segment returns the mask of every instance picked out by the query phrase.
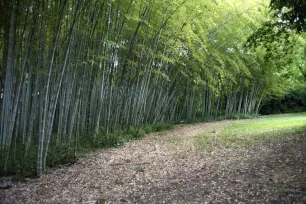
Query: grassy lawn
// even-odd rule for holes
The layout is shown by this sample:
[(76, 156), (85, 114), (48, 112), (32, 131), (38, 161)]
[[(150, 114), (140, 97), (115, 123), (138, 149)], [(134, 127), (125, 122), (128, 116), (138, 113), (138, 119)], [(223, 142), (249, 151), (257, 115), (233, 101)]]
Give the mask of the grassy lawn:
[(204, 133), (196, 137), (196, 144), (199, 149), (206, 151), (211, 151), (215, 147), (219, 148), (240, 147), (247, 147), (257, 143), (264, 142), (269, 142), (293, 136), (304, 137), (306, 132), (306, 113), (299, 113), (295, 114), (273, 115), (258, 117), (260, 118), (249, 120), (235, 121), (230, 125), (226, 127), (218, 133), (211, 132), (209, 133)]

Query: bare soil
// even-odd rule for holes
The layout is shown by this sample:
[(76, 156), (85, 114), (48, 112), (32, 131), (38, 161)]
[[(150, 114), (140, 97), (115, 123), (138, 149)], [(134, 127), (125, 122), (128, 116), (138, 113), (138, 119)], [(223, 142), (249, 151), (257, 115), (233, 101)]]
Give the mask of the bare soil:
[(56, 169), (38, 179), (31, 179), (24, 183), (20, 183), (7, 190), (0, 190), (0, 203), (27, 203), (31, 204), (54, 203), (139, 203), (147, 204), (154, 203), (158, 204), (165, 203), (181, 204), (192, 203), (306, 203), (306, 141), (299, 136), (289, 137), (281, 141), (266, 144), (256, 145), (250, 148), (236, 149), (230, 148), (224, 149), (216, 148), (211, 152), (200, 151), (195, 144), (195, 137), (201, 133), (206, 132), (214, 133), (214, 137), (232, 121), (220, 121), (222, 122), (205, 123), (193, 125), (179, 125), (173, 130), (157, 133), (153, 133), (140, 140), (132, 141), (121, 147), (102, 150), (92, 155), (79, 159), (76, 165)]

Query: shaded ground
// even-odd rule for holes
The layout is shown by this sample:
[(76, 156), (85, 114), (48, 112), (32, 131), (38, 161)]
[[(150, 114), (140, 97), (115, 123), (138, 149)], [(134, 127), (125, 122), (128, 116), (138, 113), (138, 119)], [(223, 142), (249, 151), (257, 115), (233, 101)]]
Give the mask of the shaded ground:
[(231, 123), (229, 120), (219, 122), (177, 126), (174, 130), (158, 133), (154, 133), (140, 140), (131, 142), (120, 148), (102, 150), (97, 154), (80, 159), (76, 165), (57, 169), (39, 179), (34, 179), (18, 185), (8, 190), (0, 190), (0, 203), (132, 203), (256, 203), (306, 203), (306, 142), (304, 137), (287, 138), (282, 141), (263, 145), (259, 145), (246, 149), (216, 149), (209, 153), (205, 153), (198, 150), (195, 144), (195, 136), (203, 132), (210, 132), (216, 135), (225, 127)]

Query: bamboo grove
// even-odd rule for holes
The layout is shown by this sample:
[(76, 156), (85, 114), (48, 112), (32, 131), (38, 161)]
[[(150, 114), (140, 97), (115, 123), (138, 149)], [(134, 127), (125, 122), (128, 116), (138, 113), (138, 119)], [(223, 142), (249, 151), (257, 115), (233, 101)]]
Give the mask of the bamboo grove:
[(52, 151), (59, 150), (63, 156), (74, 154), (88, 141), (98, 145), (112, 138), (114, 132), (132, 127), (137, 128), (147, 124), (169, 123), (181, 121), (192, 121), (205, 118), (228, 118), (236, 114), (257, 114), (265, 97), (274, 92), (278, 92), (286, 85), (283, 81), (280, 68), (275, 62), (283, 60), (276, 55), (273, 62), (266, 59), (266, 47), (248, 51), (244, 46), (247, 38), (267, 17), (267, 1), (238, 1), (155, 0), (1, 0), (1, 58), (0, 142), (1, 172), (8, 172), (20, 163), (26, 164), (36, 169), (37, 174), (41, 175), (48, 165), (48, 158), (52, 155)]

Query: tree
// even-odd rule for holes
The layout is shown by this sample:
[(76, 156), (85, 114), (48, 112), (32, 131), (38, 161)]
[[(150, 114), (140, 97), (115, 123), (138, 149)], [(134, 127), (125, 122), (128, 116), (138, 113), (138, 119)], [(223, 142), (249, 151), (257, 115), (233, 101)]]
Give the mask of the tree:
[[(233, 117), (242, 114), (257, 114), (263, 101), (269, 94), (280, 95), (284, 89), (282, 81), (290, 57), (281, 59), (281, 55), (286, 47), (286, 35), (281, 35), (281, 40), (252, 50), (243, 46), (248, 38), (267, 16), (268, 5), (259, 0), (254, 0), (247, 4), (245, 0), (213, 0), (209, 1), (187, 0), (138, 0), (66, 0), (58, 1), (44, 0), (38, 1), (24, 0), (0, 1), (5, 8), (0, 30), (1, 63), (0, 134), (0, 171), (13, 171), (18, 161), (26, 164), (25, 171), (32, 171), (35, 165), (37, 175), (41, 175), (48, 165), (69, 160), (75, 157), (79, 150), (91, 146), (98, 147), (116, 145), (120, 142), (122, 132), (134, 131), (147, 124), (153, 125), (184, 120), (201, 120), (205, 118)], [(287, 40), (291, 43), (296, 39), (291, 34)], [(273, 54), (267, 49), (276, 49)]]
[(281, 20), (275, 23), (276, 26), (282, 25), (282, 27), (284, 23), (286, 28), (294, 29), (298, 32), (305, 32), (306, 30), (306, 2), (302, 0), (271, 0), (270, 7), (275, 11), (273, 15), (276, 17), (276, 16), (280, 17)]

